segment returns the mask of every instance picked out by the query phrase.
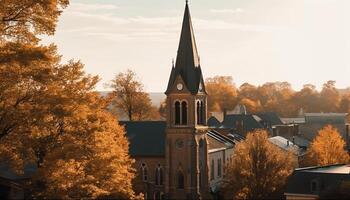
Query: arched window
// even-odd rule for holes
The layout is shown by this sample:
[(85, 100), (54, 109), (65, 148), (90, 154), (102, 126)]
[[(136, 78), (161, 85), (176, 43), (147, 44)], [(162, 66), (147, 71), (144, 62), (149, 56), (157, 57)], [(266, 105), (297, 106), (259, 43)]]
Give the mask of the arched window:
[(184, 176), (181, 170), (180, 172), (179, 170), (178, 175), (178, 189), (184, 189)]
[(156, 175), (155, 179), (156, 185), (163, 185), (163, 171), (160, 165), (160, 163), (156, 169)]
[(197, 117), (197, 124), (200, 124), (200, 103), (201, 102), (197, 101), (197, 106), (196, 104), (197, 109), (196, 107)]
[(205, 115), (206, 115), (204, 102), (202, 100), (201, 103), (201, 124), (203, 124), (204, 126), (205, 122)]
[(182, 125), (187, 125), (187, 104), (184, 100), (181, 105), (182, 113)]
[(145, 163), (142, 163), (141, 165), (142, 179), (142, 180), (146, 182), (148, 180), (148, 176), (147, 167)]
[(202, 124), (204, 124), (204, 104), (202, 100), (200, 103), (200, 124), (204, 125)]
[(175, 125), (179, 125), (180, 123), (180, 103), (181, 102), (177, 101), (175, 103)]

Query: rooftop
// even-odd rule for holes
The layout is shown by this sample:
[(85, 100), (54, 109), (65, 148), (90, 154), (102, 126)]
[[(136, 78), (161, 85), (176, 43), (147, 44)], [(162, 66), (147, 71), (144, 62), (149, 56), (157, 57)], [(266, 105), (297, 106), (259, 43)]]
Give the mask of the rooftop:
[(296, 169), (295, 171), (305, 172), (318, 173), (336, 174), (350, 174), (350, 164), (335, 164), (337, 165), (319, 166), (314, 167), (300, 168)]

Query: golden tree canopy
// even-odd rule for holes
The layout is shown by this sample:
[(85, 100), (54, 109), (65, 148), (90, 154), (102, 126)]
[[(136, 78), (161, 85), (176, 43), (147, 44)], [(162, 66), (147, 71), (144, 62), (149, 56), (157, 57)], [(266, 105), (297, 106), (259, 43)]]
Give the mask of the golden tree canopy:
[(230, 110), (234, 109), (237, 103), (237, 90), (233, 82), (233, 81), (232, 77), (228, 76), (217, 76), (215, 77), (206, 79), (206, 89), (208, 93), (208, 110), (211, 111), (224, 111), (225, 109)]
[(246, 139), (238, 144), (235, 149), (232, 160), (227, 166), (224, 182), (224, 190), (226, 198), (249, 199), (265, 199), (271, 197), (276, 193), (280, 192), (286, 181), (286, 180), (293, 170), (296, 165), (296, 158), (290, 153), (283, 151), (268, 141), (268, 135), (266, 131), (260, 130), (248, 134)]
[(345, 142), (339, 133), (337, 129), (333, 128), (330, 124), (319, 131), (317, 135), (310, 145), (307, 151), (305, 159), (305, 164), (309, 166), (314, 166), (319, 165), (323, 166), (326, 165), (346, 163), (349, 162), (349, 155), (345, 149)]
[(130, 70), (125, 71), (127, 72), (122, 72), (116, 75), (116, 77), (112, 80), (110, 85), (113, 90), (112, 94), (114, 98), (113, 101), (113, 105), (118, 109), (124, 112), (128, 117), (130, 121), (150, 120), (159, 119), (160, 115), (157, 108), (152, 105), (151, 100), (148, 93), (144, 92), (143, 85), (138, 79), (137, 81), (136, 73)]

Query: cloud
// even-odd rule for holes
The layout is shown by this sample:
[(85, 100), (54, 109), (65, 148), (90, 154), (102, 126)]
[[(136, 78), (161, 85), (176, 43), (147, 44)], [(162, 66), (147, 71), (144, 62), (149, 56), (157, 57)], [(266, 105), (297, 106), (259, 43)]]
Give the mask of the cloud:
[(240, 14), (246, 11), (244, 11), (244, 10), (240, 8), (235, 8), (237, 9), (210, 9), (211, 14), (212, 13), (219, 14)]
[(82, 12), (91, 11), (98, 11), (115, 10), (119, 8), (119, 7), (113, 4), (97, 4), (75, 3), (71, 3), (69, 7), (70, 10), (79, 11), (84, 11)]

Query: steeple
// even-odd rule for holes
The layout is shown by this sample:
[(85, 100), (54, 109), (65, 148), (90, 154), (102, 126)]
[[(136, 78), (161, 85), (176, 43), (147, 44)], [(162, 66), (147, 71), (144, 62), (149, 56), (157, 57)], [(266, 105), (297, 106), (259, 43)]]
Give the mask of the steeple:
[(172, 69), (171, 75), (169, 79), (168, 87), (166, 93), (168, 93), (173, 87), (174, 82), (177, 76), (180, 75), (185, 84), (187, 88), (192, 94), (196, 94), (198, 92), (199, 84), (203, 81), (202, 74), (200, 66), (200, 62), (195, 40), (194, 32), (193, 30), (190, 12), (187, 0), (186, 3), (184, 14), (180, 39), (175, 66)]

